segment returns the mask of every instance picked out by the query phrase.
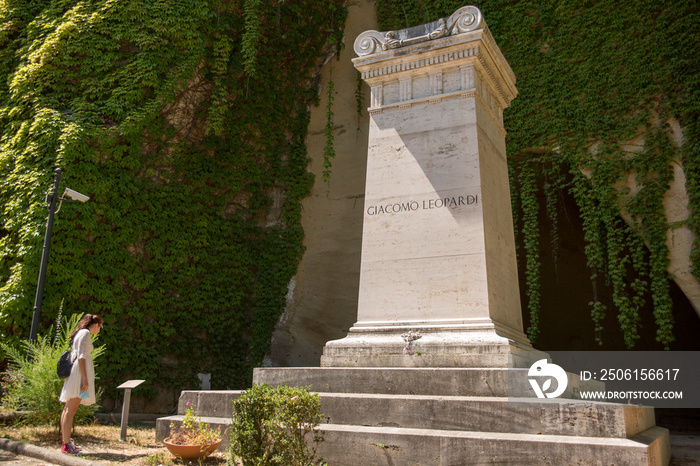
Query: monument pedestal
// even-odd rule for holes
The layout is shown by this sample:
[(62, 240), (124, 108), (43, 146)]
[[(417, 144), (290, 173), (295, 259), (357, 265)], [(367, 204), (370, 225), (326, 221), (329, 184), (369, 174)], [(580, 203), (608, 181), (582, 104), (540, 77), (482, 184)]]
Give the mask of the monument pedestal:
[[(535, 361), (548, 357), (545, 353), (534, 350), (530, 345), (515, 338), (502, 336), (495, 329), (479, 330), (462, 328), (450, 329), (427, 329), (418, 325), (403, 328), (397, 328), (369, 330), (353, 328), (345, 339), (327, 342), (321, 360), (321, 367), (436, 367), (497, 368), (530, 367)], [(417, 328), (420, 332), (420, 338), (407, 341), (409, 332), (415, 332)]]
[[(356, 39), (354, 64), (371, 89), (370, 122), (358, 312), (358, 319), (346, 338), (326, 343), (321, 361), (323, 367), (355, 366), (444, 367), (524, 367), (524, 362), (511, 354), (533, 348), (523, 332), (502, 113), (516, 95), (515, 77), (475, 7), (463, 7), (448, 18), (412, 29), (383, 33), (367, 31)], [(421, 337), (410, 343), (414, 351), (407, 351), (403, 335), (409, 332)]]

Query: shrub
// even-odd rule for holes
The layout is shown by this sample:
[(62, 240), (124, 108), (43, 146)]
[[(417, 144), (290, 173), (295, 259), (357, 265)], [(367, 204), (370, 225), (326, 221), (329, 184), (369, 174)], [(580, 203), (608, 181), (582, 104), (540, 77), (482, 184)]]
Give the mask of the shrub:
[[(53, 343), (50, 335), (38, 336), (36, 341), (23, 341), (18, 349), (0, 341), (0, 345), (10, 360), (7, 370), (2, 374), (2, 407), (7, 410), (16, 411), (26, 411), (27, 415), (22, 417), (21, 422), (34, 425), (50, 424), (58, 427), (63, 406), (58, 400), (63, 384), (56, 372), (57, 361), (62, 353), (70, 347), (70, 335), (77, 327), (80, 316), (76, 315), (67, 320), (61, 320), (60, 313)], [(92, 417), (98, 405), (86, 406), (81, 405), (73, 421), (77, 424), (81, 423)], [(104, 352), (104, 345), (93, 348), (93, 361)]]
[(193, 407), (187, 402), (188, 408), (180, 426), (178, 430), (174, 422), (170, 424), (171, 431), (170, 438), (170, 442), (177, 445), (207, 445), (212, 444), (221, 440), (221, 434), (219, 429), (214, 429), (194, 415)]
[(233, 402), (233, 418), (231, 428), (231, 454), (240, 458), (244, 466), (285, 465), (313, 465), (322, 463), (322, 459), (316, 457), (317, 446), (323, 441), (323, 435), (318, 428), (323, 416), (320, 410), (320, 397), (316, 394), (311, 394), (307, 388), (282, 386), (276, 387), (265, 384), (253, 386)]

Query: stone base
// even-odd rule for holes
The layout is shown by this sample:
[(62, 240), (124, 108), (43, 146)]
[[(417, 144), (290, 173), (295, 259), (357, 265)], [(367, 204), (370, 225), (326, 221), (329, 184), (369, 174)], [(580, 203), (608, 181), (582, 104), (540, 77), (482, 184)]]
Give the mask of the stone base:
[[(400, 325), (383, 327), (360, 327), (356, 325), (345, 338), (328, 342), (324, 347), (321, 363), (321, 367), (463, 367), (498, 368), (529, 367), (537, 360), (547, 358), (547, 354), (533, 349), (526, 336), (522, 333), (493, 328), (487, 329), (422, 327), (417, 325), (405, 326)], [(421, 336), (417, 339), (407, 342), (403, 335), (407, 335), (409, 330)]]
[[(253, 382), (307, 387), (319, 394), (324, 420), (320, 427), (326, 437), (317, 452), (333, 466), (378, 465), (461, 466), (466, 464), (545, 465), (668, 465), (670, 458), (670, 440), (668, 430), (655, 426), (654, 410), (650, 407), (569, 399), (539, 399), (528, 393), (527, 370), (496, 368), (266, 368), (254, 370)], [(237, 391), (191, 391), (182, 393), (178, 409), (179, 415), (158, 419), (156, 439), (161, 440), (168, 435), (171, 423), (179, 425), (187, 408), (191, 406), (204, 422), (225, 431), (231, 421), (233, 400), (241, 394)], [(513, 397), (513, 382), (524, 390)], [(227, 448), (229, 437), (225, 434), (220, 449)], [(570, 385), (575, 386), (575, 375), (571, 375)], [(562, 396), (577, 396), (575, 390)]]

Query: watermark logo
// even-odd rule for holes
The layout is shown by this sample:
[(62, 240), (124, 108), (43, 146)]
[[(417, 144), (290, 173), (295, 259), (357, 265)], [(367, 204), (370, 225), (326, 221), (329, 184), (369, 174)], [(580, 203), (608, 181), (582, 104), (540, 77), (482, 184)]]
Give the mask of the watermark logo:
[(509, 369), (508, 396), (514, 407), (521, 407), (523, 398), (528, 397), (541, 403), (542, 407), (558, 408), (562, 399), (568, 398), (588, 401), (650, 406), (656, 408), (700, 408), (700, 370), (700, 351), (548, 351), (544, 354), (530, 351), (513, 351), (513, 361), (527, 361), (525, 365), (515, 364)]
[[(559, 396), (564, 393), (568, 383), (566, 372), (559, 366), (555, 364), (548, 363), (546, 359), (541, 359), (533, 364), (528, 371), (528, 379), (538, 398), (554, 398)], [(552, 386), (552, 379), (557, 381), (556, 389), (548, 393)], [(542, 385), (540, 386), (539, 382), (542, 378)]]

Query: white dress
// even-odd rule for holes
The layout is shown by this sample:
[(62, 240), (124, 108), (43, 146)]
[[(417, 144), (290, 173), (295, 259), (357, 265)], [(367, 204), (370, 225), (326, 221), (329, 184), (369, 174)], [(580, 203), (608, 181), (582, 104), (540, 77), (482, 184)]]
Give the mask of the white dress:
[(80, 398), (81, 375), (79, 365), (79, 359), (84, 359), (88, 384), (88, 398), (81, 399), (80, 405), (90, 405), (96, 403), (94, 379), (95, 381), (94, 367), (91, 354), (93, 349), (91, 334), (88, 329), (81, 329), (75, 336), (72, 346), (71, 359), (73, 363), (70, 376), (65, 380), (60, 394), (59, 401), (64, 403), (73, 398)]

